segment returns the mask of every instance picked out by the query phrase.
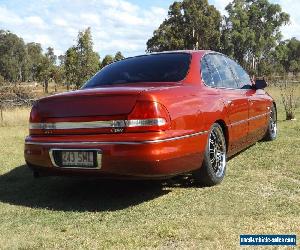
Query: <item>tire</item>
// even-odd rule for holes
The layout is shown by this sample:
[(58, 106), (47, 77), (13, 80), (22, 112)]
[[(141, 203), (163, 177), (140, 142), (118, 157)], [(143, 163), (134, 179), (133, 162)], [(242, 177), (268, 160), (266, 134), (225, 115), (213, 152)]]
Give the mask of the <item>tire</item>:
[(276, 139), (277, 135), (277, 114), (276, 109), (274, 105), (274, 103), (271, 108), (271, 111), (268, 124), (267, 130), (265, 135), (263, 139), (265, 141), (272, 141)]
[(194, 179), (197, 184), (201, 184), (203, 186), (212, 186), (218, 184), (223, 180), (225, 175), (227, 162), (226, 155), (226, 143), (224, 135), (222, 128), (218, 123), (214, 123), (211, 128), (209, 132), (207, 143), (205, 151), (204, 158), (201, 168), (194, 172)]

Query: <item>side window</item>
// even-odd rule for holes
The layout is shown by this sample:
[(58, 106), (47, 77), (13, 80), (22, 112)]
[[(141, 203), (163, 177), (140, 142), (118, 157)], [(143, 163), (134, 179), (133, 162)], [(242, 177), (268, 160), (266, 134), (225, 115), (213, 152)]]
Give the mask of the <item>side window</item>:
[(227, 60), (230, 66), (238, 81), (238, 88), (245, 89), (251, 89), (252, 87), (252, 82), (249, 76), (245, 70), (238, 64), (234, 61), (228, 58)]
[(218, 71), (213, 63), (212, 59), (211, 58), (212, 55), (209, 54), (202, 58), (201, 64), (202, 72), (202, 77), (206, 85), (214, 87), (219, 87), (222, 85), (222, 81), (221, 79)]
[(210, 86), (214, 86), (214, 82), (212, 76), (207, 62), (206, 57), (204, 57), (201, 62), (201, 68), (202, 78), (206, 85)]
[(222, 82), (222, 87), (229, 88), (237, 88), (237, 83), (231, 70), (224, 56), (217, 54), (213, 54), (212, 57), (214, 64), (216, 67), (220, 75)]

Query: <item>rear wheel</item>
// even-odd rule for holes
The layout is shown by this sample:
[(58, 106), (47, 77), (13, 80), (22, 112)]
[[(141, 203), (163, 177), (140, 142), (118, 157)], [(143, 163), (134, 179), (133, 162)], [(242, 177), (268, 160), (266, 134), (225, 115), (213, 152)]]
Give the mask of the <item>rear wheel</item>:
[(221, 182), (225, 176), (226, 166), (227, 161), (226, 158), (226, 143), (223, 131), (219, 124), (215, 123), (211, 128), (209, 134), (207, 143), (203, 162), (201, 168), (194, 173), (194, 177), (196, 182), (205, 186), (212, 186), (217, 184)]
[(274, 105), (273, 104), (270, 111), (269, 122), (268, 127), (265, 135), (264, 138), (265, 141), (271, 141), (276, 139), (277, 135), (277, 116), (276, 109)]

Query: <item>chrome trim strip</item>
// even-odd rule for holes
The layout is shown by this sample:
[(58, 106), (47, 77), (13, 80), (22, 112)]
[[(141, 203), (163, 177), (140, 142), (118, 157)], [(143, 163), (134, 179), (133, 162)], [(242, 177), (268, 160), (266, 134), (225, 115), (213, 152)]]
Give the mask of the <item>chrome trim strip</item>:
[(229, 126), (234, 126), (250, 121), (258, 119), (265, 116), (269, 115), (271, 112), (267, 112), (256, 116), (254, 116), (250, 118), (239, 121), (229, 124)]
[(102, 141), (97, 142), (93, 141), (89, 142), (86, 141), (82, 142), (35, 142), (25, 141), (26, 146), (27, 145), (43, 145), (47, 146), (58, 145), (112, 145), (116, 144), (121, 145), (134, 145), (149, 144), (165, 142), (184, 139), (200, 135), (206, 134), (209, 132), (207, 131), (203, 131), (195, 133), (192, 134), (174, 137), (170, 138), (154, 140), (138, 141), (123, 141), (109, 142), (105, 141), (101, 142)]
[(59, 130), (66, 129), (79, 129), (86, 128), (84, 129), (103, 128), (120, 127), (124, 127), (125, 125), (125, 121), (123, 120), (112, 120), (110, 121), (101, 121), (81, 122), (66, 122), (46, 123), (30, 123), (29, 127), (31, 128), (29, 129), (41, 129), (50, 130), (55, 129)]
[[(63, 169), (101, 169), (102, 163), (102, 152), (98, 149), (81, 149), (83, 148), (77, 149), (68, 149), (62, 148), (64, 149), (52, 148), (54, 149), (49, 149), (49, 154), (52, 165), (55, 167)], [(87, 151), (85, 150), (91, 151), (95, 151), (97, 155), (97, 166), (92, 168), (84, 167), (61, 167), (57, 165), (54, 159), (54, 157), (53, 152), (56, 151)]]

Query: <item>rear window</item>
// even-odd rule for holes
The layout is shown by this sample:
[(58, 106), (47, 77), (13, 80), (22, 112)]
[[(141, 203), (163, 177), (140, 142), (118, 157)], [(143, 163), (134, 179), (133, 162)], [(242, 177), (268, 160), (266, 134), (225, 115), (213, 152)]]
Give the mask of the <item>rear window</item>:
[(134, 57), (125, 59), (114, 63), (107, 66), (101, 70), (84, 85), (83, 88), (91, 88), (100, 87), (103, 85), (124, 84), (128, 83), (149, 82), (177, 82), (183, 80), (187, 74), (189, 67), (191, 55), (187, 53), (164, 53), (162, 54), (157, 54)]

